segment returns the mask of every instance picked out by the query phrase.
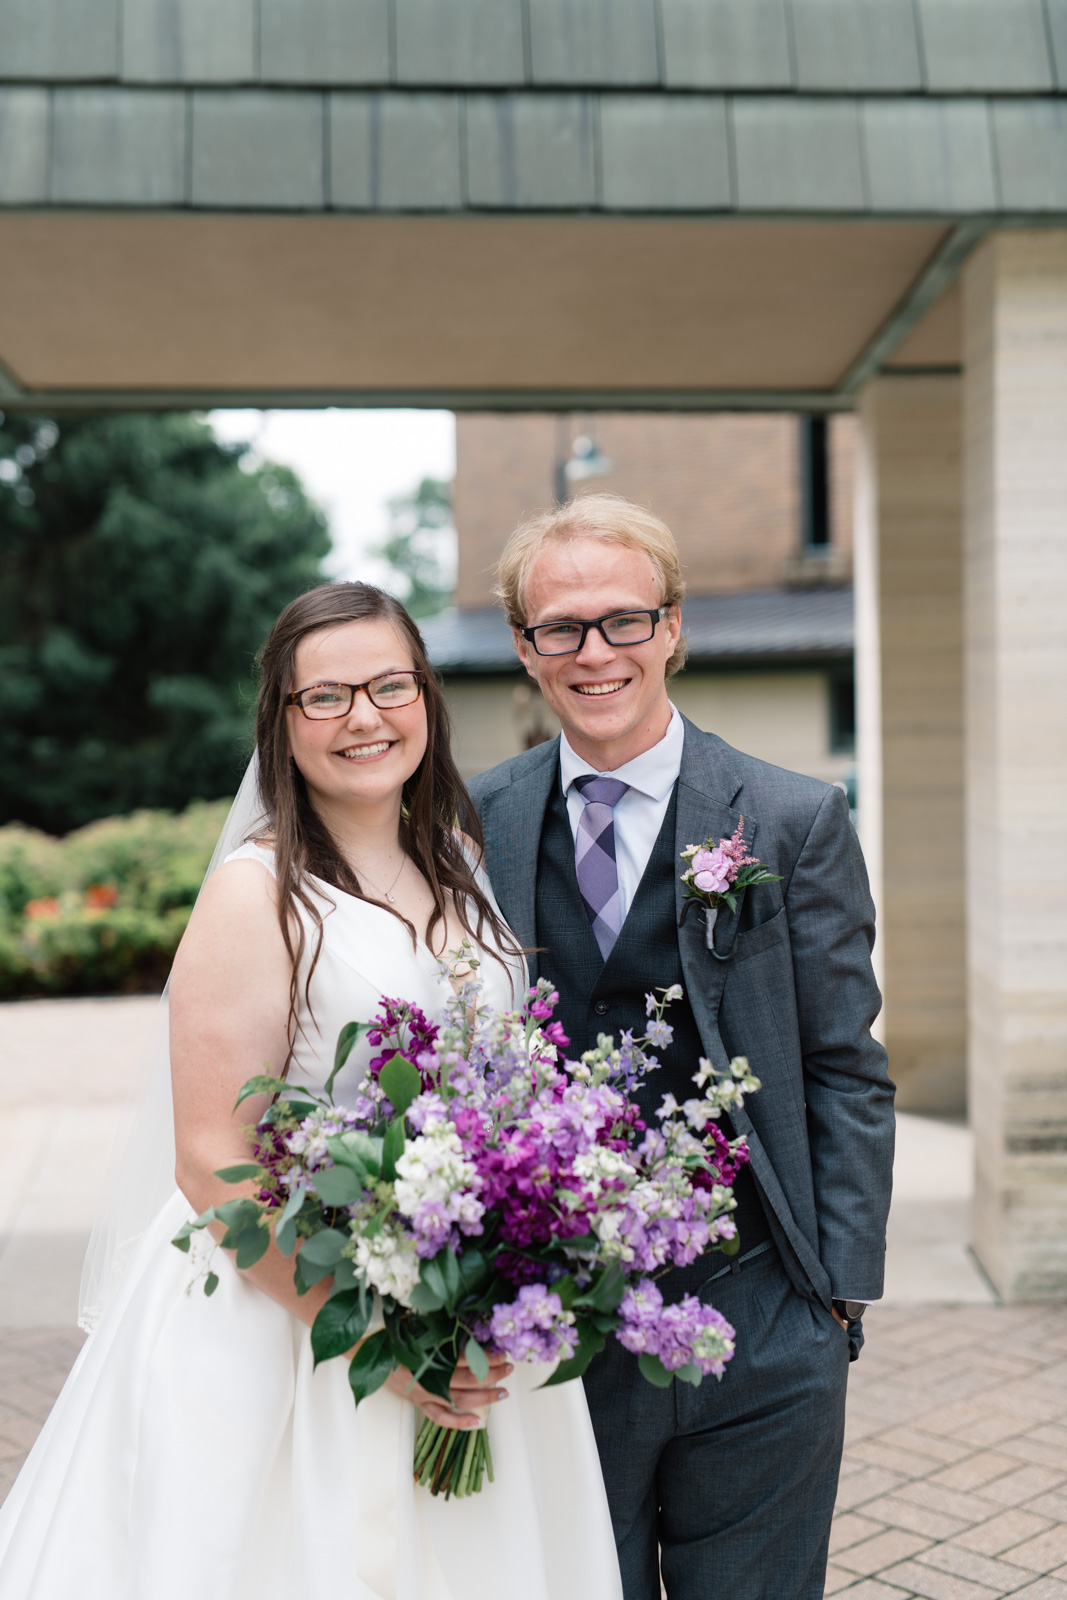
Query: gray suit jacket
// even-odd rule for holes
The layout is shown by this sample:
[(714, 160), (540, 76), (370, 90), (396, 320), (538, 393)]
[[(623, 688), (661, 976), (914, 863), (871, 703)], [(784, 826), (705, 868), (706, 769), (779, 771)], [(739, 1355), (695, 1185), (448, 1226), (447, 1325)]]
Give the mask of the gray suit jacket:
[[(763, 1086), (733, 1118), (738, 1132), (747, 1134), (754, 1171), (787, 1272), (800, 1292), (828, 1304), (832, 1295), (874, 1299), (881, 1295), (894, 1140), (893, 1095), (885, 1051), (869, 1033), (881, 1002), (870, 962), (875, 916), (862, 855), (840, 789), (745, 756), (685, 719), (685, 741), (678, 788), (676, 850), (732, 833), (743, 813), (748, 847), (783, 881), (749, 888), (734, 914), (722, 907), (716, 924), (714, 955), (706, 949), (703, 917), (692, 911), (677, 933), (688, 994), (707, 1057), (721, 1069), (733, 1055), (747, 1055)], [(535, 881), (543, 817), (558, 773), (559, 741), (554, 739), (480, 775), (468, 786), (484, 828), (487, 870), (504, 915), (524, 946), (536, 945)], [(684, 905), (680, 877), (676, 886), (679, 916)]]

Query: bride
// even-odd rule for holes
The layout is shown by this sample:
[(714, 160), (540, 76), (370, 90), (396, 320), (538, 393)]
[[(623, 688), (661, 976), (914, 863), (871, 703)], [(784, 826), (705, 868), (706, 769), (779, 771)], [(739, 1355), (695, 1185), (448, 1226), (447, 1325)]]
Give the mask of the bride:
[[(96, 1326), (0, 1515), (0, 1600), (283, 1600), (606, 1600), (619, 1600), (622, 1591), (602, 1479), (581, 1383), (540, 1390), (529, 1371), (496, 1360), (484, 1385), (462, 1364), (451, 1382), (452, 1408), (398, 1372), (356, 1410), (342, 1359), (313, 1368), (308, 1330), (329, 1291), (329, 1280), (298, 1298), (289, 1261), (273, 1246), (256, 1266), (239, 1274), (225, 1251), (213, 1252), (219, 1287), (210, 1300), (201, 1291), (204, 1266), (169, 1244), (183, 1220), (247, 1190), (223, 1184), (214, 1172), (249, 1155), (244, 1128), (263, 1112), (264, 1100), (233, 1109), (241, 1084), (266, 1069), (321, 1090), (344, 1022), (370, 1019), (383, 996), (408, 999), (439, 1019), (451, 991), (438, 958), (468, 941), (480, 949), (485, 1001), (508, 1009), (521, 999), (526, 970), (456, 817), (478, 838), (478, 826), (449, 751), (447, 711), (416, 627), (398, 602), (368, 585), (343, 583), (313, 589), (283, 610), (264, 647), (257, 719), (259, 801), (236, 807), (239, 845), (208, 878), (175, 961), (170, 990), (170, 1073), (177, 1186), (133, 1242), (107, 1257), (119, 1269), (97, 1273)], [(417, 1412), (452, 1426), (475, 1427), (487, 1405), (497, 1480), (467, 1500), (446, 1502), (413, 1485), (412, 1450)], [(143, 1193), (166, 1176), (165, 1141), (139, 1139), (126, 1163), (131, 1172), (150, 1155)], [(365, 1071), (371, 1047), (363, 1040), (336, 1081), (334, 1095), (343, 1105)]]

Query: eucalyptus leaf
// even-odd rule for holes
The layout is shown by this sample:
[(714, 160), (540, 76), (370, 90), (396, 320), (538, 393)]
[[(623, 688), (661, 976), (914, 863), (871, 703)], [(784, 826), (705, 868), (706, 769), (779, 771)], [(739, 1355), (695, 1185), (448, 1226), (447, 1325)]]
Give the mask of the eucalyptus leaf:
[(489, 1364), (487, 1356), (481, 1345), (471, 1336), (467, 1341), (464, 1350), (465, 1357), (472, 1372), (479, 1382), (484, 1384), (489, 1376)]
[(331, 1297), (318, 1312), (311, 1329), (311, 1343), (315, 1366), (323, 1361), (346, 1353), (363, 1337), (368, 1323), (367, 1310), (358, 1291), (350, 1290), (345, 1293)]
[(300, 1260), (316, 1265), (321, 1265), (332, 1268), (341, 1257), (343, 1251), (349, 1240), (349, 1235), (336, 1229), (324, 1229), (314, 1234), (305, 1241), (300, 1252)]
[(333, 1273), (334, 1267), (330, 1264), (320, 1264), (303, 1260), (304, 1253), (302, 1249), (297, 1255), (294, 1267), (294, 1282), (298, 1295), (302, 1295), (312, 1286)]
[(334, 1270), (334, 1284), (331, 1292), (331, 1296), (338, 1293), (351, 1291), (357, 1289), (359, 1282), (354, 1263), (349, 1257), (342, 1257), (336, 1264)]
[(210, 1207), (196, 1218), (189, 1220), (183, 1224), (171, 1241), (174, 1246), (185, 1253), (189, 1252), (192, 1233), (203, 1228), (211, 1221), (216, 1220), (216, 1211), (215, 1207)]
[(448, 1289), (444, 1274), (438, 1257), (422, 1261), (420, 1272), (421, 1281), (439, 1298), (441, 1305), (448, 1301)]
[(343, 1207), (355, 1203), (362, 1195), (364, 1186), (359, 1175), (349, 1167), (342, 1166), (321, 1169), (314, 1175), (313, 1186), (320, 1199), (327, 1205), (333, 1207)]
[(700, 1387), (703, 1375), (699, 1366), (695, 1363), (687, 1363), (673, 1371), (675, 1377), (690, 1384), (695, 1387)]
[(639, 1370), (644, 1378), (656, 1387), (665, 1388), (669, 1387), (673, 1381), (673, 1374), (664, 1367), (658, 1356), (643, 1352), (638, 1359)]
[[(227, 1202), (216, 1208), (217, 1218), (227, 1225), (227, 1230), (221, 1242), (225, 1249), (236, 1249), (246, 1230), (257, 1226), (263, 1208), (249, 1197)], [(264, 1236), (269, 1238), (264, 1228)]]
[(247, 1269), (259, 1261), (266, 1252), (270, 1243), (270, 1233), (267, 1227), (256, 1224), (245, 1228), (238, 1238), (236, 1248), (236, 1263), (239, 1269)]
[(397, 1052), (380, 1068), (379, 1083), (398, 1116), (402, 1116), (422, 1091), (422, 1080), (418, 1068)]
[(354, 1355), (348, 1369), (349, 1382), (357, 1405), (382, 1386), (392, 1370), (394, 1363), (386, 1332), (381, 1330), (364, 1341)]
[(332, 1092), (335, 1079), (347, 1061), (352, 1050), (359, 1039), (369, 1029), (369, 1024), (358, 1022), (349, 1022), (341, 1029), (336, 1046), (333, 1068), (324, 1086), (324, 1093), (332, 1099)]
[(216, 1170), (213, 1175), (228, 1183), (236, 1183), (260, 1176), (264, 1170), (256, 1161), (237, 1164)]
[(205, 1280), (204, 1287), (204, 1293), (207, 1298), (213, 1295), (219, 1284), (219, 1276), (214, 1272), (209, 1272)]

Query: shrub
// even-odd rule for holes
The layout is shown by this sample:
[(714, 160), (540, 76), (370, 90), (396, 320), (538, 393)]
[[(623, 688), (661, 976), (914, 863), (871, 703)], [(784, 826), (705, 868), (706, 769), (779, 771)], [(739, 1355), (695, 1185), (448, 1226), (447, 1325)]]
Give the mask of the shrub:
[(183, 814), (144, 811), (94, 822), (60, 840), (15, 823), (0, 828), (0, 998), (34, 995), (74, 995), (158, 991), (163, 986), (230, 802), (193, 803)]

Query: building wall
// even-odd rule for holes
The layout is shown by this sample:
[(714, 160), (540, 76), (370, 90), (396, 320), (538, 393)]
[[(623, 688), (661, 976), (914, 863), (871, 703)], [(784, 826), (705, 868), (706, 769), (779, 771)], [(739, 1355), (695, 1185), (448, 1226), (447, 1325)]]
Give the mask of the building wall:
[[(677, 707), (703, 729), (717, 733), (732, 745), (762, 759), (832, 782), (845, 781), (855, 768), (852, 754), (832, 752), (830, 745), (829, 680), (824, 670), (765, 672), (685, 672), (670, 683), (670, 695)], [(449, 680), (445, 686), (453, 720), (453, 748), (462, 774), (467, 779), (525, 749), (532, 731), (551, 738), (560, 730), (558, 722), (523, 677), (488, 677)]]
[[(675, 532), (691, 592), (710, 593), (774, 587), (797, 578), (795, 559), (800, 534), (798, 423), (785, 415), (657, 415), (617, 413), (569, 415), (460, 413), (457, 417), (457, 464), (454, 505), (459, 544), (458, 606), (482, 606), (491, 599), (492, 571), (507, 536), (520, 521), (554, 503), (556, 462), (569, 457), (573, 438), (590, 434), (613, 466), (608, 475), (587, 481), (586, 489), (619, 492), (653, 509)], [(838, 561), (834, 577), (846, 581), (852, 541), (854, 419), (836, 415), (830, 422), (831, 535)]]

